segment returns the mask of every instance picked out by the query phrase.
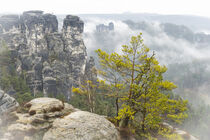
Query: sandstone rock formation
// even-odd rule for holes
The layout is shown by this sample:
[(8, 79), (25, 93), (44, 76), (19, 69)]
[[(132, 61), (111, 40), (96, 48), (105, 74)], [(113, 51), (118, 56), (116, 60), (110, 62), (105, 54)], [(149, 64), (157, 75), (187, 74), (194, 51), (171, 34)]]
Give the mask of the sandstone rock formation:
[(185, 131), (181, 130), (177, 128), (175, 128), (171, 125), (167, 123), (164, 122), (163, 125), (165, 127), (172, 131), (174, 133), (180, 135), (178, 136), (182, 136), (180, 137), (184, 139), (182, 140), (200, 140), (195, 137), (191, 135)]
[(179, 135), (185, 140), (199, 140), (197, 138), (191, 135), (185, 131), (181, 130), (180, 130), (176, 128), (174, 132), (175, 133)]
[(96, 26), (96, 31), (99, 33), (103, 32), (101, 33), (106, 32), (113, 31), (114, 29), (114, 23), (112, 22), (111, 21), (108, 25), (100, 24)]
[(60, 119), (56, 119), (53, 123), (53, 125), (45, 134), (43, 138), (43, 140), (57, 140), (61, 138), (63, 139), (61, 140), (69, 140), (67, 139), (76, 140), (118, 140), (119, 138), (118, 132), (113, 124), (107, 120), (103, 117), (96, 114), (91, 113), (83, 111), (76, 111), (65, 117)]
[(34, 99), (26, 104), (25, 105), (28, 109), (29, 107), (29, 111), (28, 111), (30, 115), (39, 114), (47, 113), (51, 112), (60, 111), (64, 109), (64, 104), (60, 101), (56, 99), (52, 98), (38, 98)]
[(25, 138), (25, 137), (36, 140), (42, 138), (42, 137), (47, 130), (52, 126), (53, 121), (57, 118), (63, 117), (74, 111), (77, 111), (70, 105), (65, 103), (65, 104), (58, 100), (54, 98), (38, 98), (31, 101), (26, 104), (27, 111), (26, 113), (14, 112), (14, 114), (17, 118), (14, 122), (9, 125), (7, 129), (7, 133), (4, 134), (4, 138), (6, 138), (10, 140), (21, 140)]
[(0, 136), (4, 134), (3, 133), (1, 129), (1, 125), (2, 126), (8, 122), (6, 121), (10, 119), (14, 117), (10, 114), (17, 109), (19, 105), (13, 97), (11, 97), (5, 93), (1, 90), (0, 91)]
[(25, 105), (27, 109), (25, 113), (21, 112), (12, 112), (17, 118), (14, 120), (2, 129), (1, 130), (2, 124), (0, 127), (0, 131), (4, 131), (0, 136), (0, 140), (42, 140), (64, 140), (68, 139), (77, 140), (118, 140), (119, 137), (118, 132), (114, 125), (103, 117), (95, 114), (83, 111), (76, 109), (72, 106), (70, 104), (64, 103), (59, 100), (52, 98), (37, 98), (29, 102)]
[(71, 95), (71, 87), (76, 86), (80, 83), (81, 77), (85, 75), (87, 58), (86, 48), (82, 39), (82, 35), (84, 24), (77, 16), (67, 15), (63, 22), (63, 27), (61, 32), (58, 31), (58, 22), (56, 16), (51, 14), (45, 14), (41, 11), (28, 11), (19, 16), (17, 15), (7, 15), (0, 17), (0, 40), (5, 41), (7, 45), (13, 54), (17, 61), (16, 64), (16, 69), (19, 74), (24, 73), (26, 77), (27, 83), (34, 94), (39, 92), (43, 92), (45, 96), (56, 96), (59, 94), (63, 94), (68, 100)]
[(13, 97), (11, 97), (3, 92), (4, 91), (0, 90), (0, 116), (2, 116), (4, 114), (8, 114), (13, 111), (16, 110), (19, 105)]

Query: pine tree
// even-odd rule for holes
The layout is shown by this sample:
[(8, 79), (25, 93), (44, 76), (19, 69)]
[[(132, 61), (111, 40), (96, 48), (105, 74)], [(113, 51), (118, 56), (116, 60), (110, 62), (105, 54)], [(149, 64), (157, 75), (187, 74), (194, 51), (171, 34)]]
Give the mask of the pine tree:
[[(137, 121), (143, 133), (150, 129), (158, 129), (161, 123), (165, 120), (171, 120), (180, 123), (183, 119), (187, 117), (185, 112), (187, 109), (186, 105), (188, 101), (180, 100), (175, 100), (171, 99), (169, 95), (163, 94), (167, 91), (173, 90), (176, 86), (172, 82), (163, 80), (163, 74), (168, 69), (164, 66), (161, 66), (155, 58), (155, 54), (150, 52), (149, 48), (143, 44), (142, 34), (137, 35), (139, 36), (134, 36), (131, 38), (130, 45), (122, 45), (122, 54), (113, 53), (109, 55), (105, 52), (100, 50), (96, 50), (98, 54), (100, 63), (104, 70), (104, 73), (110, 72), (108, 74), (109, 78), (105, 78), (107, 79), (111, 78), (114, 82), (116, 77), (120, 80), (116, 82), (122, 84), (127, 94), (122, 97), (123, 102), (122, 106), (116, 118), (121, 121), (120, 127), (128, 127), (129, 123), (132, 119), (133, 122)], [(118, 95), (115, 94), (115, 97), (118, 98)]]
[(121, 66), (118, 65), (119, 62), (120, 64), (121, 56), (116, 53), (113, 53), (110, 55), (107, 53), (99, 49), (95, 51), (98, 54), (100, 66), (101, 70), (99, 72), (99, 76), (105, 80), (107, 84), (109, 94), (106, 95), (113, 98), (115, 98), (116, 116), (118, 116), (119, 110), (119, 101), (122, 96), (123, 92), (125, 88), (124, 84), (120, 71)]

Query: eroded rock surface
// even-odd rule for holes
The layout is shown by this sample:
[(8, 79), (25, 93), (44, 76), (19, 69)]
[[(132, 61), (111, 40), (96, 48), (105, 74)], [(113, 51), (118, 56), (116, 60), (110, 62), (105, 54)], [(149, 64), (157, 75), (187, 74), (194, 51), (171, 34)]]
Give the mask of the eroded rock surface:
[(4, 91), (0, 90), (0, 116), (5, 115), (3, 114), (8, 114), (13, 111), (16, 110), (19, 105), (13, 97), (11, 97), (3, 92)]
[(20, 15), (7, 15), (0, 17), (0, 41), (4, 41), (14, 55), (13, 55), (17, 61), (16, 64), (16, 71), (20, 74), (25, 74), (27, 83), (34, 94), (41, 92), (43, 92), (45, 96), (51, 96), (55, 97), (62, 93), (66, 98), (66, 99), (70, 99), (71, 95), (71, 87), (79, 85), (81, 79), (86, 73), (87, 57), (86, 48), (83, 41), (82, 36), (84, 25), (83, 20), (82, 22), (78, 16), (67, 15), (63, 22), (63, 27), (60, 33), (58, 30), (58, 25), (57, 16), (50, 14), (44, 14), (43, 11), (28, 11)]
[(15, 117), (14, 116), (12, 112), (16, 110), (17, 109), (19, 105), (13, 97), (11, 97), (4, 92), (5, 91), (0, 90), (0, 139), (1, 137), (4, 133), (2, 130), (3, 129), (3, 125), (5, 125), (9, 122), (6, 121), (10, 120), (14, 120)]
[(53, 98), (48, 98), (44, 97), (46, 98), (37, 98), (32, 100), (25, 105), (26, 109), (25, 108), (26, 112), (25, 113), (21, 112), (13, 112), (13, 116), (17, 117), (8, 125), (7, 130), (4, 134), (4, 138), (6, 138), (10, 140), (22, 140), (26, 137), (31, 139), (33, 140), (37, 140), (43, 137), (44, 133), (50, 128), (52, 127), (52, 124), (55, 119), (64, 117), (65, 116), (77, 110), (72, 106), (57, 99)]
[(103, 117), (96, 114), (91, 113), (83, 111), (76, 109), (71, 105), (54, 98), (48, 98), (44, 97), (42, 98), (37, 98), (32, 100), (25, 105), (26, 108), (24, 113), (22, 112), (11, 112), (17, 117), (2, 130), (0, 126), (0, 131), (4, 133), (0, 133), (0, 140), (59, 140), (65, 140), (69, 139), (74, 140), (118, 140), (119, 136), (118, 132), (114, 125)]
[(25, 105), (26, 107), (30, 108), (29, 110), (29, 114), (32, 115), (37, 114), (50, 113), (48, 112), (62, 111), (60, 110), (64, 109), (64, 104), (60, 101), (56, 99), (52, 98), (37, 98), (29, 102)]
[(60, 119), (56, 119), (53, 123), (53, 125), (45, 134), (43, 138), (43, 140), (57, 140), (61, 138), (63, 140), (70, 140), (68, 139), (75, 140), (118, 140), (119, 138), (118, 132), (113, 124), (107, 120), (103, 117), (96, 114), (91, 113), (83, 111), (72, 112), (71, 114)]

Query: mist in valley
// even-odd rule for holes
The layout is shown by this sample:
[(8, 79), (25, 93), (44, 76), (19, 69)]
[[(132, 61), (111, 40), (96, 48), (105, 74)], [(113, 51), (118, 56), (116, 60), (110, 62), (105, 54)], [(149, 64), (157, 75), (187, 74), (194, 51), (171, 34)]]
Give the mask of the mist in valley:
[[(143, 34), (144, 44), (150, 48), (151, 50), (155, 52), (155, 55), (161, 65), (166, 65), (168, 69), (165, 75), (165, 80), (170, 80), (177, 85), (177, 89), (174, 90), (175, 95), (181, 96), (183, 99), (187, 99), (189, 101), (190, 111), (189, 109), (190, 114), (189, 117), (181, 127), (190, 133), (196, 136), (202, 140), (208, 140), (210, 136), (209, 132), (210, 126), (210, 111), (209, 107), (210, 101), (210, 86), (210, 66), (209, 62), (210, 58), (210, 44), (209, 40), (201, 40), (204, 38), (209, 38), (209, 36), (206, 32), (196, 31), (192, 30), (186, 26), (173, 24), (172, 25), (175, 29), (171, 32), (167, 32), (166, 27), (168, 23), (154, 22), (143, 21), (143, 22), (126, 21), (104, 18), (92, 17), (84, 18), (85, 23), (84, 34), (83, 33), (84, 40), (89, 56), (93, 56), (97, 62), (97, 56), (95, 52), (94, 52), (97, 48), (105, 51), (109, 53), (115, 52), (120, 53), (121, 45), (128, 44), (131, 37), (140, 33), (141, 31)], [(98, 32), (95, 27), (100, 24), (108, 25), (110, 22), (114, 22), (114, 30), (110, 31)], [(177, 31), (176, 28), (180, 28), (180, 31)], [(191, 34), (191, 38), (187, 38), (190, 36)], [(201, 37), (199, 36), (201, 33)]]

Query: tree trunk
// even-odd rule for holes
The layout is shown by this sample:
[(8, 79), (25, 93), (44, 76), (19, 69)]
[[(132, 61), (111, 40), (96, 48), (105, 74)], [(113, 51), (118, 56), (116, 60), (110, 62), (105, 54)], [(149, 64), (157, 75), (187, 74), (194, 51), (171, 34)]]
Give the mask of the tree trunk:
[(119, 100), (117, 96), (116, 101), (116, 116), (118, 116), (119, 110), (118, 100)]
[(121, 120), (120, 125), (121, 128), (127, 128), (129, 123), (129, 117), (124, 118), (126, 119)]
[[(116, 117), (118, 117), (119, 111), (119, 107), (118, 102), (119, 98), (117, 96), (116, 101)], [(117, 120), (117, 126), (119, 126), (119, 120)]]
[(142, 128), (142, 132), (145, 133), (145, 121), (146, 115), (146, 111), (144, 109), (143, 113), (142, 126), (141, 124)]
[(88, 96), (88, 100), (89, 104), (90, 112), (93, 113), (92, 103), (91, 99), (91, 95), (89, 93)]

